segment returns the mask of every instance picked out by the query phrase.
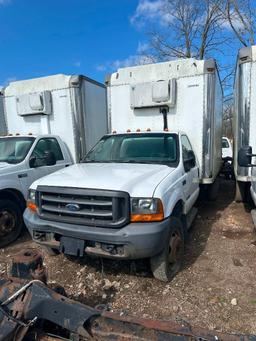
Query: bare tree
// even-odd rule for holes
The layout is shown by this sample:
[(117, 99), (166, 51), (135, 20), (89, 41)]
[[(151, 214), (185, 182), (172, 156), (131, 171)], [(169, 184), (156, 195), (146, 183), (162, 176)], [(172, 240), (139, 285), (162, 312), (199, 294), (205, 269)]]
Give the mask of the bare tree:
[(228, 39), (220, 34), (221, 30), (221, 24), (223, 20), (223, 13), (224, 9), (220, 11), (223, 6), (223, 1), (219, 0), (167, 0), (163, 2), (161, 10), (164, 23), (163, 28), (150, 32), (150, 45), (157, 58), (163, 60), (173, 58), (187, 58), (194, 57), (202, 59), (210, 55), (212, 51), (218, 50), (221, 53), (220, 45)]
[(233, 109), (230, 94), (232, 91), (234, 72), (234, 63), (237, 52), (240, 47), (255, 44), (256, 22), (256, 0), (159, 0), (155, 2), (160, 4), (158, 19), (154, 29), (147, 30), (149, 35), (149, 44), (150, 48), (147, 54), (154, 56), (154, 60), (169, 60), (173, 58), (189, 58), (194, 57), (198, 59), (202, 59), (211, 57), (217, 59), (219, 63), (219, 69), (225, 94), (223, 127), (227, 135), (232, 136), (232, 115)]
[(245, 0), (227, 0), (226, 3), (225, 9), (223, 13), (224, 18), (227, 20), (231, 28), (239, 42), (244, 46), (247, 46), (255, 44), (256, 22), (256, 16), (255, 1)]
[(233, 119), (233, 114), (234, 108), (233, 103), (233, 99), (232, 95), (227, 95), (224, 100), (223, 107), (223, 135), (227, 137), (232, 139), (233, 137)]

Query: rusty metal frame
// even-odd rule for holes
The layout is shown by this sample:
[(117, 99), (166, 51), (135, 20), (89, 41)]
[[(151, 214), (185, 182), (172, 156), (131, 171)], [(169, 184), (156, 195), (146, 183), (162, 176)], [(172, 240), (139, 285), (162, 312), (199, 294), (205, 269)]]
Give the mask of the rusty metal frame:
[[(137, 318), (129, 316), (120, 316), (119, 314), (107, 311), (101, 311), (82, 304), (57, 293), (48, 287), (43, 281), (33, 278), (34, 274), (38, 274), (37, 268), (34, 259), (38, 259), (39, 268), (42, 269), (41, 257), (31, 257), (31, 264), (29, 260), (26, 262), (27, 276), (23, 270), (23, 278), (9, 277), (0, 277), (0, 341), (20, 341), (28, 339), (38, 341), (75, 340), (81, 341), (83, 340), (130, 341), (144, 341), (148, 340), (155, 341), (166, 341), (170, 340), (175, 341), (256, 341), (256, 335), (250, 335), (226, 334), (193, 327), (187, 324), (182, 325), (171, 321), (167, 321), (144, 319)], [(15, 258), (16, 269), (20, 269), (19, 258)], [(41, 279), (45, 278), (45, 274), (40, 270)], [(30, 264), (33, 269), (32, 272), (30, 268)]]

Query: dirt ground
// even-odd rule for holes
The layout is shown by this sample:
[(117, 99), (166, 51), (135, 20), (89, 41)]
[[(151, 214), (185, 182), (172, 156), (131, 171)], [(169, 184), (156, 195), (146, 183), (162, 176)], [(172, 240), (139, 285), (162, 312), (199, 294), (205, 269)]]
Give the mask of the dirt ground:
[[(222, 180), (219, 197), (216, 202), (209, 202), (199, 203), (199, 213), (190, 233), (186, 248), (185, 262), (182, 270), (171, 283), (162, 283), (154, 279), (149, 270), (149, 265), (147, 261), (135, 262), (131, 261), (121, 262), (89, 258), (81, 260), (71, 259), (61, 255), (54, 257), (45, 256), (45, 263), (48, 269), (49, 282), (58, 283), (64, 287), (68, 296), (92, 306), (100, 304), (108, 305), (111, 310), (132, 314), (139, 317), (169, 319), (186, 322), (192, 325), (220, 331), (250, 333), (256, 334), (256, 292), (255, 287), (256, 261), (256, 240), (248, 207), (234, 202), (234, 182)], [(25, 233), (16, 243), (5, 249), (0, 250), (0, 274), (7, 272), (11, 255), (26, 247), (37, 247)]]

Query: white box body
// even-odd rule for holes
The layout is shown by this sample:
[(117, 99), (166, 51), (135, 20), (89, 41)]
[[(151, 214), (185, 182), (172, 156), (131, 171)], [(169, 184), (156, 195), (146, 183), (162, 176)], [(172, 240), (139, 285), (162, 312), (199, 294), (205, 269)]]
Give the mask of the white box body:
[[(250, 192), (255, 205), (256, 205), (256, 167), (240, 167), (237, 161), (238, 153), (241, 147), (247, 146), (251, 146), (253, 154), (256, 154), (256, 138), (255, 134), (256, 130), (256, 46), (253, 46), (240, 49), (237, 58), (234, 94), (234, 117), (233, 121), (234, 131), (234, 168), (236, 180), (240, 182), (246, 182), (251, 183)], [(252, 164), (256, 164), (256, 157), (252, 157)], [(253, 209), (252, 215), (255, 224), (255, 212)]]
[(112, 131), (122, 132), (151, 129), (153, 131), (162, 131), (164, 127), (163, 115), (160, 111), (161, 107), (168, 109), (167, 118), (168, 129), (173, 132), (181, 131), (187, 134), (194, 149), (200, 165), (200, 181), (205, 184), (214, 182), (221, 165), (222, 110), (222, 90), (216, 64), (213, 60), (199, 61), (192, 59), (187, 59), (120, 69), (115, 73), (113, 73), (108, 81), (108, 102), (109, 124)]
[(4, 110), (1, 110), (1, 98), (0, 101), (0, 115), (1, 133), (16, 134), (24, 135), (31, 133), (34, 135), (58, 135), (65, 143), (68, 147), (73, 157), (76, 162), (80, 161), (88, 150), (108, 131), (107, 123), (106, 92), (105, 86), (84, 76), (59, 74), (58, 75), (13, 82), (3, 89), (2, 101)]
[[(253, 46), (240, 49), (237, 60), (234, 93), (234, 117), (233, 121), (234, 143), (234, 168), (237, 181), (250, 182), (251, 180), (253, 170), (249, 167), (240, 167), (237, 162), (237, 157), (239, 149), (244, 146), (252, 146), (253, 153), (256, 153), (256, 139), (255, 135), (256, 129), (256, 46)], [(253, 164), (256, 160), (254, 157)]]

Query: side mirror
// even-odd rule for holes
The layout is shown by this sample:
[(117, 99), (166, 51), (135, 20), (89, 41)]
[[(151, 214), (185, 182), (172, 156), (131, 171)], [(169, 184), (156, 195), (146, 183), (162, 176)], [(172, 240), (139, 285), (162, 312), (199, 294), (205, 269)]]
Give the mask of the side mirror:
[(52, 166), (56, 164), (56, 160), (55, 155), (52, 151), (46, 151), (44, 154), (44, 158), (46, 166)]
[(192, 150), (188, 151), (188, 152), (186, 160), (184, 160), (184, 168), (186, 172), (190, 170), (191, 168), (195, 167), (196, 163), (196, 160), (194, 152)]
[(241, 148), (238, 153), (238, 165), (242, 167), (250, 167), (252, 162), (252, 147), (250, 146), (246, 146)]
[(42, 157), (31, 156), (29, 162), (30, 169), (31, 168), (35, 168), (45, 166), (52, 166), (56, 164), (56, 159), (54, 153), (51, 151), (47, 151), (43, 154), (45, 155)]
[(30, 168), (35, 168), (36, 161), (36, 157), (35, 156), (31, 156), (29, 160), (29, 164)]

